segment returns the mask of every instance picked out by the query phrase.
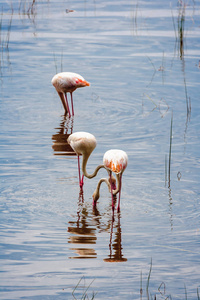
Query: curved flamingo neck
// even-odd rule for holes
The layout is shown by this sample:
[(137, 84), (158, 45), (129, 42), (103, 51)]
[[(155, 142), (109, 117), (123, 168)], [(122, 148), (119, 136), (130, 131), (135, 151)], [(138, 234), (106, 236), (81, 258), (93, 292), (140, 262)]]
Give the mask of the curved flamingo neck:
[(119, 174), (116, 174), (117, 182), (117, 189), (116, 189), (112, 191), (113, 195), (116, 195), (119, 191), (120, 193), (121, 187), (121, 178), (122, 174), (121, 173), (117, 173)]
[(99, 199), (100, 195), (100, 187), (103, 182), (105, 182), (107, 185), (110, 192), (111, 190), (111, 188), (109, 180), (105, 178), (101, 178), (98, 183), (96, 189), (93, 194), (93, 206), (95, 206), (98, 199)]
[[(102, 183), (105, 182), (107, 185), (110, 193), (111, 191), (111, 186), (113, 179), (114, 181), (114, 176), (113, 178), (111, 173), (110, 182), (109, 180), (105, 178), (101, 178), (98, 183), (96, 189), (93, 194), (93, 205), (96, 205), (96, 201), (99, 199), (100, 195), (100, 188)], [(121, 174), (116, 174), (117, 182), (117, 187), (116, 189), (112, 189), (112, 194), (115, 195), (120, 191), (121, 187)], [(114, 184), (115, 186), (115, 181)]]
[(104, 165), (100, 165), (96, 167), (96, 168), (92, 174), (88, 174), (86, 168), (87, 162), (90, 155), (91, 154), (83, 154), (82, 165), (82, 171), (85, 177), (86, 177), (90, 179), (96, 176), (99, 170), (99, 169), (104, 168), (105, 168)]

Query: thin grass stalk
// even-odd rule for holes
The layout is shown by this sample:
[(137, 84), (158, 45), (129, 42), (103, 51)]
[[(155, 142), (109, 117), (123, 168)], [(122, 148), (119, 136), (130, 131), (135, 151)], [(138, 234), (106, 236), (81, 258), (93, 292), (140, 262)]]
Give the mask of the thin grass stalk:
[(167, 153), (165, 156), (165, 187), (167, 183)]
[(166, 297), (165, 300), (169, 299), (172, 300), (172, 299), (171, 295), (170, 295)]
[(96, 294), (93, 292), (93, 294), (91, 300), (93, 300), (94, 299)]
[(148, 55), (147, 57), (152, 65), (154, 69), (155, 73), (156, 72), (156, 68), (154, 64)]
[(171, 121), (170, 136), (170, 142), (169, 153), (169, 157), (168, 172), (168, 187), (170, 187), (170, 182), (171, 166), (171, 161), (172, 145), (172, 134), (173, 118), (173, 110), (172, 112)]
[(134, 12), (134, 8), (131, 9), (131, 14), (132, 24), (133, 36), (135, 31), (136, 36), (137, 34), (137, 21), (138, 7), (138, 1), (136, 4), (136, 8)]
[(72, 292), (72, 296), (73, 296), (75, 300), (76, 298), (76, 296), (75, 298), (74, 293), (79, 285), (80, 281), (81, 283), (82, 278), (80, 278), (80, 279)]
[(190, 120), (191, 108), (191, 102), (190, 97), (188, 97), (187, 89), (186, 80), (184, 76), (184, 84), (185, 90), (186, 102), (187, 116), (187, 120)]
[(186, 285), (184, 283), (185, 295), (185, 299), (187, 300), (187, 292)]
[(20, 2), (19, 9), (19, 13), (20, 15), (22, 11), (22, 14), (25, 14), (26, 8), (26, 1), (22, 0)]
[(140, 279), (140, 299), (142, 300), (143, 289), (142, 288), (142, 272), (141, 270)]
[[(87, 293), (88, 290), (94, 281), (95, 280), (94, 278), (84, 292), (81, 298), (81, 300), (89, 299)], [(83, 278), (84, 280), (84, 276), (82, 277), (81, 277), (77, 284), (72, 292), (72, 295), (75, 300), (77, 300), (77, 299), (74, 294), (77, 289), (79, 285), (82, 280)], [(93, 292), (91, 300), (93, 300), (95, 296), (97, 293), (96, 294)]]
[(188, 99), (188, 95), (187, 91), (186, 80), (184, 76), (184, 82), (185, 92), (186, 100), (187, 114), (188, 115), (189, 110)]
[(200, 300), (199, 291), (197, 287), (197, 296), (198, 300)]
[(157, 108), (157, 105), (153, 100), (148, 94), (144, 94), (154, 105), (155, 106), (154, 109)]
[(149, 287), (150, 279), (152, 268), (152, 257), (151, 260), (150, 268), (149, 272), (147, 282), (146, 288), (147, 298), (149, 300)]
[(162, 75), (162, 83), (164, 86), (164, 59), (165, 59), (164, 55), (164, 51), (163, 50), (162, 64), (162, 69), (161, 67)]
[(0, 23), (0, 46), (2, 43), (1, 44), (2, 39), (1, 35), (2, 31), (2, 26), (3, 12), (3, 6), (2, 8), (1, 16)]
[(57, 64), (55, 53), (53, 53), (54, 60), (56, 72), (56, 75), (58, 73)]
[(147, 87), (150, 86), (153, 80), (157, 70), (156, 69), (156, 68), (151, 59), (147, 56), (147, 57), (152, 65), (154, 69), (154, 71), (149, 84), (148, 83)]
[(174, 29), (175, 37), (175, 38), (177, 42), (177, 38), (176, 29), (175, 22), (173, 12), (171, 5), (170, 3), (171, 10), (172, 18), (172, 20)]
[(3, 7), (2, 9), (0, 23), (0, 43), (2, 51), (1, 53), (0, 60), (0, 69), (2, 75), (2, 65), (3, 51), (3, 43), (1, 34), (2, 32), (2, 26), (3, 12)]
[(180, 44), (180, 55), (181, 59), (183, 58), (184, 54), (184, 24), (185, 20), (184, 15), (183, 13), (181, 16), (181, 22), (179, 30), (179, 36), (180, 42), (179, 40)]
[[(85, 298), (87, 296), (87, 292), (90, 287), (94, 281), (96, 279), (93, 279), (86, 289), (81, 299), (83, 299), (83, 300), (87, 298)], [(94, 294), (94, 293), (93, 292), (93, 294)], [(83, 297), (84, 297), (84, 298), (83, 298)]]
[(136, 34), (137, 32), (137, 20), (138, 6), (138, 1), (136, 4), (135, 16), (134, 20), (135, 22)]
[(176, 55), (177, 47), (178, 38), (177, 37), (177, 33), (174, 17), (172, 8), (170, 3), (171, 10), (172, 20), (174, 30), (175, 38), (174, 53), (174, 58), (172, 59), (171, 66), (172, 67), (174, 59)]
[(28, 10), (28, 13), (30, 10), (32, 15), (34, 12), (34, 7), (36, 3), (36, 0), (33, 0), (33, 1)]
[(186, 4), (181, 1), (181, 3), (179, 0), (180, 5), (178, 19), (178, 29), (179, 43), (180, 59), (182, 60), (184, 56), (184, 31), (185, 15), (185, 8)]
[[(161, 282), (160, 286), (158, 287), (158, 291), (159, 291), (161, 295), (165, 295), (166, 287), (164, 282)], [(161, 291), (161, 287), (163, 287), (163, 292)]]
[(63, 72), (63, 51), (62, 49), (61, 56), (61, 72)]
[(12, 23), (13, 13), (13, 8), (11, 8), (12, 14), (11, 12), (11, 17), (9, 22), (7, 34), (6, 44), (6, 48), (8, 49), (10, 38), (11, 27)]
[(22, 0), (20, 0), (18, 11), (19, 15), (20, 14), (22, 2)]

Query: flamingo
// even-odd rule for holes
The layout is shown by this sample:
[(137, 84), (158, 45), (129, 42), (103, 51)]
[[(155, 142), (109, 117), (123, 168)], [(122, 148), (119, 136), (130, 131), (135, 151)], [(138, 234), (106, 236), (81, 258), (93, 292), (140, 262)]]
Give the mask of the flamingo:
[(67, 98), (67, 93), (68, 91), (71, 95), (72, 116), (74, 116), (73, 99), (72, 93), (78, 88), (84, 87), (86, 86), (90, 86), (90, 83), (85, 80), (81, 75), (75, 73), (67, 72), (63, 72), (56, 74), (52, 79), (52, 84), (55, 88), (62, 102), (66, 114), (69, 113), (69, 118), (71, 115)]
[[(92, 174), (88, 174), (86, 168), (87, 162), (92, 152), (95, 148), (97, 143), (95, 136), (87, 132), (77, 132), (72, 134), (68, 137), (68, 142), (72, 148), (76, 153), (78, 157), (78, 162), (79, 182), (80, 187), (82, 190), (83, 184), (83, 180), (84, 176), (90, 179), (96, 176), (100, 168), (105, 168), (103, 164), (96, 167), (96, 168)], [(83, 174), (81, 179), (80, 164), (80, 155), (82, 155), (83, 156), (82, 161), (82, 172)]]
[[(112, 197), (118, 193), (119, 193), (119, 197), (117, 210), (119, 213), (120, 209), (120, 200), (122, 181), (122, 175), (127, 166), (128, 162), (128, 157), (125, 151), (116, 149), (112, 149), (110, 150), (109, 150), (104, 154), (103, 161), (104, 168), (109, 172), (110, 177), (110, 181), (109, 181), (105, 178), (100, 179), (100, 180), (94, 193), (93, 194), (93, 204), (96, 205), (96, 202), (99, 198), (99, 192), (102, 182), (105, 182), (108, 186), (109, 189), (111, 193), (112, 201), (112, 208), (114, 212), (114, 197)], [(117, 180), (118, 184), (117, 189), (114, 189), (113, 179), (112, 174), (113, 171), (116, 175)]]

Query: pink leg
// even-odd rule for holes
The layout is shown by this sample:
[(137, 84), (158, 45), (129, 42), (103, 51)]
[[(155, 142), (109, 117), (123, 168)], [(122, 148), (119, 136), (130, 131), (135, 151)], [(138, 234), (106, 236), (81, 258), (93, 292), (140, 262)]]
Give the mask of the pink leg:
[(67, 93), (65, 93), (65, 97), (67, 108), (69, 115), (70, 118), (71, 116), (69, 106), (67, 98)]
[(82, 175), (82, 178), (80, 182), (81, 189), (83, 187), (84, 181), (83, 183), (84, 177), (84, 175)]
[(119, 192), (119, 198), (118, 203), (117, 212), (121, 211), (120, 210), (120, 201), (121, 191), (122, 177), (120, 173), (120, 180), (119, 185), (120, 183)]
[(111, 186), (111, 190), (112, 204), (112, 209), (114, 213), (114, 200), (113, 193), (112, 180), (112, 172), (110, 172), (110, 178)]
[(74, 112), (73, 103), (73, 99), (72, 92), (70, 92), (71, 96), (71, 102), (72, 112), (72, 116), (74, 116)]
[(111, 183), (110, 183), (112, 186), (112, 190), (115, 190), (116, 188), (115, 180), (114, 182), (113, 179)]

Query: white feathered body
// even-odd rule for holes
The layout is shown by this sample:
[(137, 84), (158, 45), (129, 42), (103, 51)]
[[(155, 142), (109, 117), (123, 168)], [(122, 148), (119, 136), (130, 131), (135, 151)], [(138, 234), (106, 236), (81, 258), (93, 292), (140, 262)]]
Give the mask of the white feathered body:
[(77, 155), (81, 155), (85, 154), (86, 156), (90, 155), (95, 148), (97, 143), (96, 142), (96, 138), (92, 134), (85, 132), (78, 132), (71, 134), (68, 138), (68, 142), (72, 148), (77, 154)]
[(78, 88), (87, 86), (91, 85), (80, 75), (75, 73), (69, 72), (63, 72), (56, 74), (52, 79), (52, 85), (54, 86), (58, 93), (64, 93), (71, 92), (71, 93), (77, 89)]

